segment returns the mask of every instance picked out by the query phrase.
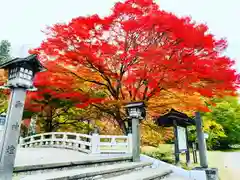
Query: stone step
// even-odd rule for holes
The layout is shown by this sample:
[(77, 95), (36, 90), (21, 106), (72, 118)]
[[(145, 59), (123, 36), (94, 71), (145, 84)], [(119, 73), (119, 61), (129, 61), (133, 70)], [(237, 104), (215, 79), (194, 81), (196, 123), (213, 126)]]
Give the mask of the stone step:
[(133, 172), (126, 174), (121, 175), (116, 177), (106, 178), (104, 179), (109, 180), (151, 180), (164, 179), (168, 180), (168, 176), (170, 176), (172, 172), (172, 170), (167, 168), (147, 168), (145, 169), (141, 169), (143, 170)]
[(132, 156), (127, 155), (115, 156), (90, 156), (89, 154), (89, 156), (76, 159), (77, 160), (65, 160), (57, 161), (50, 163), (49, 161), (43, 162), (45, 161), (26, 164), (23, 164), (15, 165), (14, 170), (14, 176), (18, 176), (35, 174), (47, 172), (58, 171), (64, 171), (70, 169), (76, 169), (88, 167), (92, 167), (104, 165), (113, 165), (125, 162), (131, 162), (132, 160)]
[(167, 178), (162, 180), (191, 180), (193, 179), (183, 177), (172, 173), (173, 174), (171, 174), (167, 177), (165, 177)]
[(93, 167), (83, 168), (78, 168), (70, 169), (59, 171), (46, 172), (42, 173), (40, 172), (35, 174), (29, 175), (20, 175), (13, 177), (13, 180), (71, 180), (78, 180), (85, 179), (83, 180), (92, 179), (99, 179), (106, 178), (110, 176), (116, 176), (122, 174), (127, 173), (149, 167), (153, 164), (152, 163), (140, 162), (123, 162), (125, 163), (121, 163), (113, 165), (105, 165)]

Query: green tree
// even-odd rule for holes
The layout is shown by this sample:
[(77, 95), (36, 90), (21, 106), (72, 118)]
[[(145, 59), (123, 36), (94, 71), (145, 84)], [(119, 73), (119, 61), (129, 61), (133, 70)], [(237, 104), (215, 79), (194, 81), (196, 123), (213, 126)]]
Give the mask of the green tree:
[[(211, 111), (206, 113), (202, 113), (203, 124), (203, 128), (205, 133), (208, 133), (209, 137), (207, 140), (207, 143), (208, 149), (229, 149), (230, 145), (239, 144), (240, 144), (240, 105), (238, 101), (238, 98), (234, 97), (226, 97), (222, 99), (213, 99), (213, 103), (216, 104), (208, 107)], [(194, 126), (190, 128), (189, 127), (190, 136), (190, 140), (195, 140), (196, 138), (196, 131)]]
[(212, 110), (211, 115), (209, 112), (209, 117), (214, 120), (223, 127), (226, 137), (221, 138), (219, 139), (220, 147), (223, 148), (228, 148), (230, 144), (231, 145), (236, 144), (240, 144), (240, 105), (238, 101), (238, 98), (234, 97), (227, 97), (223, 99), (219, 99), (215, 100), (217, 106), (213, 107), (212, 106)]
[[(225, 132), (221, 124), (219, 124), (214, 120), (212, 120), (211, 115), (213, 114), (209, 113), (207, 113), (202, 117), (203, 121), (203, 130), (205, 134), (206, 132), (209, 136), (206, 142), (207, 142), (207, 148), (210, 150), (219, 149), (220, 145), (220, 139), (225, 138), (226, 136)], [(189, 139), (191, 140), (189, 141), (195, 141), (197, 137), (196, 136), (196, 127), (194, 126), (192, 126), (188, 128), (188, 130), (190, 135)]]
[(6, 40), (2, 40), (0, 43), (0, 64), (8, 60), (9, 60), (10, 56), (10, 52), (11, 44), (10, 42)]
[(83, 116), (84, 113), (82, 109), (75, 108), (71, 102), (70, 101), (53, 98), (49, 96), (45, 95), (45, 99), (44, 100), (40, 102), (33, 101), (30, 103), (34, 106), (37, 106), (41, 109), (37, 109), (29, 108), (28, 104), (25, 105), (27, 105), (24, 113), (24, 118), (30, 118), (34, 116), (35, 115), (37, 115), (37, 119), (36, 123), (40, 126), (40, 131), (43, 132), (69, 131), (74, 132), (79, 132), (79, 129), (84, 129), (83, 127), (88, 126), (84, 123), (88, 120), (84, 118), (87, 116)]

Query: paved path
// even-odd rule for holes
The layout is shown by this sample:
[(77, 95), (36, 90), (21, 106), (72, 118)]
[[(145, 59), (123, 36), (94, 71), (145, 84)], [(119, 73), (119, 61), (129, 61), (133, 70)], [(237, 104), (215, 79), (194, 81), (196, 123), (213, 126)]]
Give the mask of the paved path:
[(75, 161), (81, 159), (81, 160), (87, 158), (87, 154), (81, 153), (80, 152), (63, 149), (45, 148), (21, 148), (17, 150), (17, 153), (15, 162), (15, 166), (19, 166), (28, 165), (32, 164), (32, 165), (36, 164), (53, 163), (69, 161)]
[(87, 154), (76, 151), (64, 149), (50, 148), (21, 148), (17, 150), (17, 153), (15, 163), (15, 167), (19, 167), (32, 165), (47, 164), (61, 163), (68, 162), (87, 161), (91, 160), (106, 159), (106, 156), (116, 157), (123, 156), (129, 156), (127, 155), (101, 155)]
[(229, 180), (239, 180), (240, 178), (240, 152), (228, 152), (225, 157), (224, 164), (225, 171), (227, 172), (227, 177), (225, 177)]
[(239, 180), (240, 178), (240, 152), (209, 152), (209, 160), (211, 161), (210, 166), (213, 167), (218, 167), (220, 172), (221, 180)]

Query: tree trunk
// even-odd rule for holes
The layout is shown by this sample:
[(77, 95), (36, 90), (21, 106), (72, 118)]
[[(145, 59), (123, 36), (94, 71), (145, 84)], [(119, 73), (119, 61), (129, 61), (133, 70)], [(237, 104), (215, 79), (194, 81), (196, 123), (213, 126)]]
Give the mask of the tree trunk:
[(53, 126), (51, 117), (47, 117), (43, 123), (43, 129), (42, 130), (47, 133), (48, 132), (53, 132), (54, 128)]
[(119, 123), (121, 129), (124, 135), (128, 135), (127, 129), (124, 122), (121, 120)]
[(28, 135), (30, 136), (36, 134), (36, 127), (37, 119), (37, 115), (33, 115), (31, 118), (30, 125), (28, 131)]
[(123, 120), (120, 114), (119, 110), (117, 110), (116, 113), (116, 117), (115, 118), (121, 129), (124, 135), (127, 135), (127, 129)]

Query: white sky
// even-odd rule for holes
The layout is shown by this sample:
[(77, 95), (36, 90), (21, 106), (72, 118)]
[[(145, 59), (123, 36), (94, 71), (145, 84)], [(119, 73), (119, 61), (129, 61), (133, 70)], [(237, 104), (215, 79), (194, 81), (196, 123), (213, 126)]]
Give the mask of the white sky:
[[(0, 0), (0, 20), (1, 24), (0, 29), (0, 40), (5, 39), (9, 40), (12, 44), (12, 56), (21, 56), (26, 55), (27, 49), (29, 48), (38, 46), (44, 38), (44, 34), (41, 31), (47, 26), (59, 22), (68, 21), (74, 17), (96, 13), (103, 15), (108, 14), (112, 5), (118, 0)], [(218, 37), (227, 37), (229, 43), (229, 47), (226, 53), (231, 57), (237, 60), (237, 67), (240, 72), (240, 27), (239, 20), (240, 14), (239, 10), (240, 4), (240, 0), (158, 0), (156, 1), (160, 3), (160, 7), (166, 10), (171, 11), (179, 15), (191, 15), (195, 21), (206, 22), (210, 28), (211, 32)]]

